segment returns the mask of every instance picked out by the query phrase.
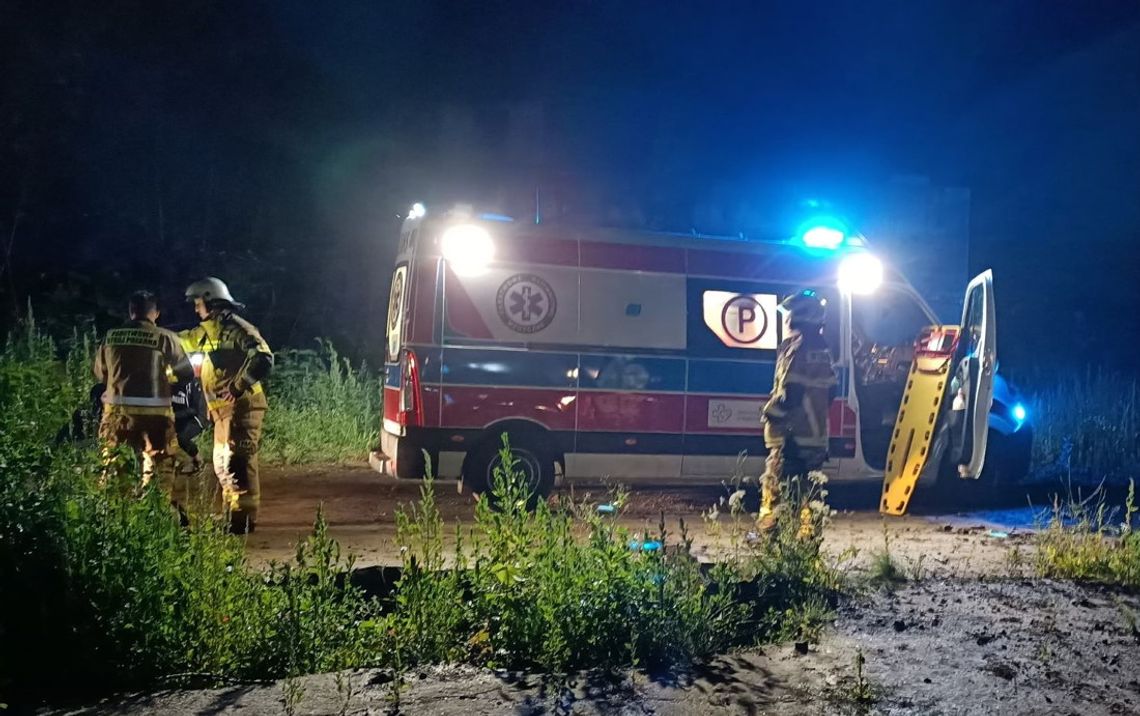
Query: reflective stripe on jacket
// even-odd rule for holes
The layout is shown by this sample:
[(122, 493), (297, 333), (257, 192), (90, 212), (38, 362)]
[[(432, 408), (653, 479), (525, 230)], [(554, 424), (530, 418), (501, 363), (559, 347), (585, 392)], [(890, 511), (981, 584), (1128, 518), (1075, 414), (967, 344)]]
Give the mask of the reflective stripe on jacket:
[(228, 311), (223, 311), (203, 321), (199, 326), (179, 333), (183, 347), (188, 352), (202, 354), (201, 381), (208, 407), (212, 412), (226, 406), (224, 396), (229, 389), (244, 395), (259, 396), (263, 393), (260, 383), (268, 374), (273, 364), (273, 354), (256, 327), (244, 319)]
[(106, 385), (102, 399), (104, 406), (113, 407), (115, 412), (131, 414), (172, 414), (170, 375), (182, 380), (193, 380), (193, 369), (175, 334), (146, 320), (127, 322), (124, 326), (109, 330), (95, 357), (94, 373), (98, 381)]
[(794, 332), (778, 347), (774, 382), (771, 396), (762, 411), (766, 447), (782, 446), (788, 437), (793, 438), (798, 447), (827, 448), (829, 438), (828, 420), (831, 400), (830, 390), (837, 383), (831, 355), (825, 340), (820, 334), (808, 334)]

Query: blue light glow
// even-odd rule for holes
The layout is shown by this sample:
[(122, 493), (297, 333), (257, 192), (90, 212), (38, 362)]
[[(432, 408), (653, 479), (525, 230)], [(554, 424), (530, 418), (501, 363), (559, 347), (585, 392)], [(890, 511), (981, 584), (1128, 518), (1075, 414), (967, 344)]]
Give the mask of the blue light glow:
[(832, 250), (836, 249), (843, 243), (845, 236), (844, 231), (828, 226), (816, 226), (805, 231), (802, 236), (802, 240), (805, 246), (813, 248), (820, 248)]
[(479, 218), (483, 220), (490, 221), (509, 223), (514, 221), (513, 217), (501, 214), (493, 213), (484, 213), (479, 215)]
[(1013, 416), (1018, 423), (1021, 423), (1025, 421), (1027, 417), (1027, 410), (1022, 404), (1018, 403), (1013, 406), (1012, 413)]

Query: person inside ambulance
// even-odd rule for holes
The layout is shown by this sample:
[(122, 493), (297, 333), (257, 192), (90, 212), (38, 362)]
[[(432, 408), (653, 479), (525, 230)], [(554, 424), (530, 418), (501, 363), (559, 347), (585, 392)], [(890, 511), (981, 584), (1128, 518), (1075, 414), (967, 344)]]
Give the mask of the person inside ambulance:
[(209, 416), (214, 425), (213, 446), (213, 465), (222, 490), (224, 508), (229, 516), (231, 533), (242, 534), (252, 532), (256, 523), (260, 501), (258, 451), (264, 417), (268, 407), (262, 384), (273, 366), (273, 354), (256, 327), (235, 313), (243, 306), (235, 301), (225, 283), (218, 278), (208, 277), (190, 285), (185, 292), (201, 321), (200, 326), (181, 332), (182, 345), (188, 352), (202, 355), (200, 378)]
[(104, 460), (109, 470), (119, 446), (130, 446), (142, 459), (142, 485), (156, 479), (160, 488), (173, 500), (175, 426), (171, 398), (171, 377), (180, 380), (193, 380), (193, 369), (176, 334), (155, 325), (160, 313), (155, 296), (146, 290), (131, 295), (128, 304), (129, 320), (122, 326), (109, 331), (96, 354), (93, 368), (96, 379), (104, 386), (99, 434), (104, 446)]
[[(829, 435), (828, 424), (832, 388), (837, 384), (831, 353), (822, 333), (825, 317), (825, 303), (813, 290), (804, 290), (789, 296), (781, 305), (787, 317), (788, 330), (777, 351), (775, 374), (771, 396), (762, 411), (765, 445), (768, 451), (765, 471), (761, 479), (761, 507), (758, 520), (761, 531), (768, 531), (775, 527), (781, 504), (781, 482), (820, 469), (827, 460)], [(810, 512), (801, 523), (801, 534), (810, 535)]]

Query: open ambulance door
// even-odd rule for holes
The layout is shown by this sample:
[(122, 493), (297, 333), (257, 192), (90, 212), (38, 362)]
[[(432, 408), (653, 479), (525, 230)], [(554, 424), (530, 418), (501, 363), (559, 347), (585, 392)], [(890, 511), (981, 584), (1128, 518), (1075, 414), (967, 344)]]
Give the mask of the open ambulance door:
[(996, 368), (996, 330), (992, 272), (988, 270), (969, 282), (965, 296), (961, 325), (955, 326), (932, 326), (925, 328), (916, 341), (914, 356), (888, 450), (880, 512), (893, 515), (904, 515), (920, 478), (937, 480), (944, 461), (955, 466), (959, 477), (977, 479), (981, 474), (985, 457), (989, 410), (992, 406)]
[(997, 357), (996, 342), (995, 308), (992, 271), (988, 270), (971, 280), (967, 289), (963, 310), (959, 350), (957, 386), (961, 396), (953, 396), (956, 401), (955, 407), (962, 407), (966, 412), (951, 443), (960, 478), (976, 479), (980, 477), (984, 464), (988, 432), (988, 417), (993, 401)]

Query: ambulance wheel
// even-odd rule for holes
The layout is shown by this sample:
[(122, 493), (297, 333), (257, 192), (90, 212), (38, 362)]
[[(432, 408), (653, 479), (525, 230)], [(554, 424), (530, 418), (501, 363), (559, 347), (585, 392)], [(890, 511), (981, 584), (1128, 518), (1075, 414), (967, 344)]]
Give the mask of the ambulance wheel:
[[(522, 474), (531, 496), (527, 505), (532, 509), (552, 492), (555, 480), (554, 458), (541, 444), (541, 436), (537, 435), (511, 433), (510, 438), (510, 449), (515, 462), (515, 469)], [(474, 492), (491, 497), (495, 472), (502, 464), (499, 439), (488, 439), (468, 455), (464, 467), (464, 482)]]

